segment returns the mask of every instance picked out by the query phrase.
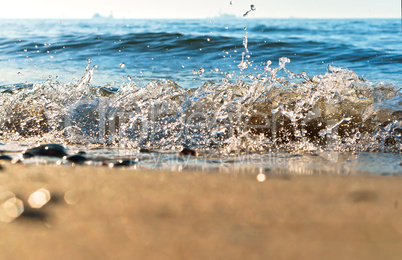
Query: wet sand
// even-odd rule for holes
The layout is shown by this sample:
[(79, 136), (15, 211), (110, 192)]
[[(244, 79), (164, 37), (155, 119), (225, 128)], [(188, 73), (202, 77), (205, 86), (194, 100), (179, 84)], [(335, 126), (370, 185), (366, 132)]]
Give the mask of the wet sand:
[[(24, 212), (10, 223), (0, 222), (0, 259), (231, 259), (402, 259), (402, 177), (388, 176), (302, 176), (270, 175), (262, 182), (257, 181), (257, 173), (236, 175), (232, 174), (189, 172), (168, 172), (88, 167), (44, 166), (4, 164), (0, 176), (0, 197), (10, 191), (25, 203)], [(48, 190), (53, 198), (41, 209), (32, 209), (27, 202), (30, 194), (41, 188)]]

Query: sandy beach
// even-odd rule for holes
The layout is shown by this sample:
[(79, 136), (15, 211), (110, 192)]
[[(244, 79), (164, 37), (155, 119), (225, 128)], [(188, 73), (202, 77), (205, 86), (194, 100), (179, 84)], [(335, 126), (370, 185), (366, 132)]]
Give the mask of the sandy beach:
[[(367, 259), (402, 259), (402, 178), (393, 176), (295, 176), (269, 174), (263, 182), (257, 180), (257, 173), (243, 174), (228, 174), (193, 172), (168, 172), (88, 167), (45, 166), (4, 164), (0, 176), (0, 193), (3, 221), (0, 225), (0, 259)], [(24, 211), (16, 218), (11, 218), (4, 222), (5, 200), (11, 193), (24, 203)], [(32, 208), (29, 196), (40, 189), (50, 192), (51, 200), (41, 208)]]

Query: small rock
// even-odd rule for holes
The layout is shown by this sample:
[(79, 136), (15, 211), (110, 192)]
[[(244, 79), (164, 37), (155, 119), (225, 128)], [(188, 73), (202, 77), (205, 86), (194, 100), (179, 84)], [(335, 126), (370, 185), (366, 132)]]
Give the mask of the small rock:
[(11, 161), (13, 158), (11, 156), (2, 154), (1, 156), (0, 154), (0, 160)]
[(66, 159), (69, 161), (73, 163), (76, 163), (80, 164), (84, 163), (87, 159), (86, 157), (80, 154), (75, 154), (77, 155), (72, 155), (67, 157)]
[(57, 157), (61, 158), (68, 155), (65, 149), (62, 145), (56, 144), (43, 144), (45, 145), (40, 145), (36, 147), (32, 148), (29, 149), (23, 152), (23, 157), (25, 158), (29, 158), (33, 156), (42, 156)]
[(22, 155), (24, 159), (28, 159), (34, 157), (34, 156), (35, 155), (30, 152), (24, 151), (22, 154)]
[(113, 167), (119, 167), (130, 166), (134, 165), (138, 163), (139, 162), (133, 159), (125, 159), (113, 164)]
[(142, 153), (151, 153), (151, 150), (144, 148), (140, 148), (139, 152)]
[(188, 148), (183, 148), (182, 152), (181, 150), (179, 154), (179, 155), (184, 156), (182, 155), (187, 156), (196, 156), (196, 151), (192, 149)]

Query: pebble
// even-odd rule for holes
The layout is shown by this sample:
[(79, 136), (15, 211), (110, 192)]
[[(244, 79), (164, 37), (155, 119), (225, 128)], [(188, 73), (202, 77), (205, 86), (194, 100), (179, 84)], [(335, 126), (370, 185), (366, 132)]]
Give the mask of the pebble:
[(26, 158), (30, 158), (34, 156), (42, 156), (57, 157), (61, 158), (68, 155), (65, 149), (62, 145), (56, 144), (44, 144), (33, 148), (27, 149), (27, 150), (23, 152), (23, 157)]
[(3, 155), (5, 154), (1, 155), (0, 156), (0, 160), (11, 161), (13, 158), (11, 156), (7, 155)]
[(187, 156), (196, 156), (196, 151), (192, 149), (188, 148), (183, 148), (182, 151), (180, 151), (179, 155), (184, 156), (182, 155)]
[(133, 159), (125, 159), (113, 164), (113, 167), (119, 167), (130, 166), (134, 165), (138, 163), (139, 162)]
[(80, 154), (76, 154), (74, 155), (68, 156), (66, 159), (71, 162), (73, 163), (77, 163), (80, 164), (84, 163), (87, 159), (86, 157)]

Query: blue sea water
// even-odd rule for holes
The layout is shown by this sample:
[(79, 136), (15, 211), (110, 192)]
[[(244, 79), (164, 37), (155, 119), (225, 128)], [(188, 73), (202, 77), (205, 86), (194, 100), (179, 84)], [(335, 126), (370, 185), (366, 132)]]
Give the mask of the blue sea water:
[[(62, 143), (72, 150), (85, 150), (95, 158), (107, 156), (116, 159), (133, 156), (146, 167), (179, 168), (188, 167), (216, 169), (257, 167), (260, 171), (266, 168), (279, 168), (300, 173), (314, 173), (327, 170), (339, 173), (358, 171), (386, 174), (401, 173), (402, 125), (402, 100), (401, 96), (402, 76), (402, 35), (400, 19), (248, 19), (244, 19), (156, 20), (95, 19), (85, 20), (0, 20), (0, 132), (3, 151), (14, 152), (39, 143)], [(175, 155), (184, 147), (190, 147), (198, 152), (198, 158), (186, 160)], [(140, 149), (152, 151), (150, 156), (140, 153)], [(366, 166), (373, 162), (379, 167)]]
[[(172, 79), (181, 86), (188, 88), (200, 86), (207, 80), (221, 80), (223, 74), (228, 73), (237, 75), (262, 73), (268, 59), (277, 64), (279, 57), (288, 57), (292, 61), (286, 68), (295, 73), (306, 72), (311, 76), (325, 73), (327, 64), (349, 68), (370, 81), (378, 82), (382, 81), (401, 85), (402, 57), (401, 30), (400, 19), (366, 19), (360, 20), (346, 19), (325, 20), (285, 19), (216, 19), (197, 20), (131, 20), (109, 19), (75, 20), (0, 20), (0, 84), (12, 84), (24, 82), (40, 82), (52, 76), (68, 81), (81, 76), (88, 58), (98, 66), (93, 84), (101, 85), (126, 82), (126, 76), (146, 81), (162, 78)], [(242, 42), (245, 35), (248, 40), (249, 60), (253, 63), (247, 70), (239, 71), (238, 65), (242, 59), (242, 54), (245, 50)], [(193, 70), (197, 71), (202, 67), (206, 70), (201, 77), (193, 74)], [(125, 64), (124, 68), (120, 67), (121, 62)]]

